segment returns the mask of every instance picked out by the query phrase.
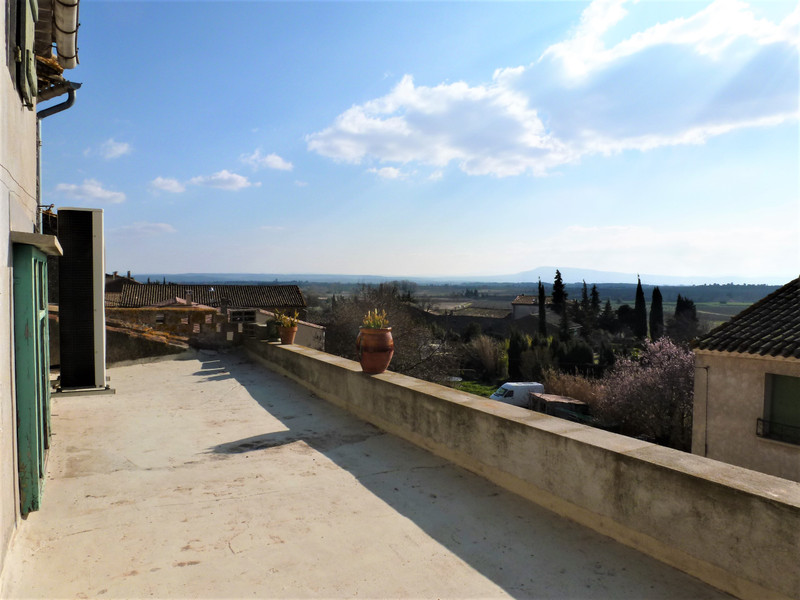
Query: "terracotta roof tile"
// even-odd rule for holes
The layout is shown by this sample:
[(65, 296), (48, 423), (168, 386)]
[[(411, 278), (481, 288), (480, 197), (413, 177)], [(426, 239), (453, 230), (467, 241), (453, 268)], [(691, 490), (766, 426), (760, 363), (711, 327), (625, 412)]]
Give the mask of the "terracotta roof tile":
[(226, 299), (230, 308), (306, 308), (306, 302), (299, 287), (295, 285), (197, 285), (144, 283), (136, 285), (123, 285), (119, 307), (134, 308), (153, 305), (176, 298), (187, 298), (187, 293), (191, 293), (193, 302), (219, 308), (222, 299)]
[(792, 281), (743, 311), (724, 324), (714, 329), (696, 343), (696, 348), (704, 350), (739, 352), (767, 356), (800, 358), (800, 278)]

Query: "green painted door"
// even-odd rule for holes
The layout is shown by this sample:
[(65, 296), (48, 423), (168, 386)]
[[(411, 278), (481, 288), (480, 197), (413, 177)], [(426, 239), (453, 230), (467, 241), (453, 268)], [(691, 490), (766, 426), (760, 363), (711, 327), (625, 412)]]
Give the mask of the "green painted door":
[(18, 458), (18, 464), (21, 510), (23, 515), (39, 509), (44, 481), (46, 451), (49, 446), (50, 432), (49, 338), (48, 329), (47, 282), (47, 264), (45, 254), (30, 245), (15, 244), (13, 266), (15, 377), (16, 391)]

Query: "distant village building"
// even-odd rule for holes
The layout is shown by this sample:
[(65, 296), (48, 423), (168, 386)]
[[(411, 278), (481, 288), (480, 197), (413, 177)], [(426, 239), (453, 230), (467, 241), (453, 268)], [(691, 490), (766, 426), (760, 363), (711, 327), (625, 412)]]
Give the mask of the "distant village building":
[(262, 309), (271, 311), (278, 310), (297, 311), (302, 314), (308, 306), (298, 285), (201, 285), (144, 283), (135, 285), (123, 284), (119, 306), (123, 308), (136, 308), (157, 306), (165, 302), (173, 302), (180, 299), (191, 304), (201, 304), (221, 310), (249, 310)]
[(695, 350), (695, 378), (692, 453), (800, 482), (800, 278), (792, 281), (748, 308), (698, 341)]
[(206, 344), (217, 343), (222, 339), (233, 342), (243, 335), (263, 335), (263, 330), (252, 328), (257, 325), (263, 326), (273, 319), (276, 309), (290, 313), (297, 311), (301, 326), (296, 343), (320, 349), (324, 348), (325, 328), (303, 321), (308, 306), (298, 285), (230, 285), (141, 283), (124, 281), (119, 294), (109, 292), (105, 295), (108, 319), (149, 327), (154, 330), (191, 338), (192, 343)]
[(130, 271), (127, 272), (127, 276), (120, 276), (116, 270), (111, 274), (105, 274), (105, 304), (107, 308), (112, 307), (118, 307), (120, 303), (122, 287), (126, 284), (139, 285), (140, 283), (133, 278)]
[(534, 314), (538, 309), (538, 298), (533, 295), (527, 295), (523, 294), (517, 296), (512, 302), (512, 318), (515, 320)]
[(116, 270), (111, 274), (105, 274), (105, 293), (121, 293), (123, 285), (127, 284), (136, 285), (141, 283), (131, 276), (131, 272), (129, 270), (126, 276), (120, 276)]

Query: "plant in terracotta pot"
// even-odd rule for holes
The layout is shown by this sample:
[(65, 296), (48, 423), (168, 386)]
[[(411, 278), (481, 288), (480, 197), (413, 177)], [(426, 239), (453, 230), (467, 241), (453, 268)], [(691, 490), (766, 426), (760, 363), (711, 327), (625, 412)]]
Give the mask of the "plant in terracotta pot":
[(281, 344), (293, 344), (298, 328), (298, 313), (295, 309), (293, 315), (287, 315), (285, 311), (276, 310), (275, 313), (275, 319), (278, 324), (279, 335), (281, 340)]
[(370, 374), (378, 374), (384, 372), (388, 367), (394, 353), (394, 344), (386, 313), (376, 309), (367, 313), (360, 328), (356, 343), (359, 359), (363, 372)]

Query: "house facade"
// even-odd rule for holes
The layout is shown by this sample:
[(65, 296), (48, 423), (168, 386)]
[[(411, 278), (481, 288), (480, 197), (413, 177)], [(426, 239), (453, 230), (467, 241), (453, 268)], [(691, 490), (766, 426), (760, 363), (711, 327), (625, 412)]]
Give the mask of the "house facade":
[[(50, 0), (8, 0), (0, 14), (0, 28), (4, 36), (3, 55), (9, 58), (0, 72), (0, 426), (0, 567), (10, 540), (22, 516), (39, 507), (44, 479), (44, 462), (49, 442), (49, 368), (47, 300), (47, 256), (60, 254), (60, 246), (54, 235), (42, 235), (38, 191), (38, 128), (41, 120), (71, 106), (78, 85), (64, 80), (63, 71), (76, 66), (77, 1), (68, 5)], [(68, 100), (37, 112), (37, 102), (58, 97), (68, 93)]]
[(517, 296), (512, 302), (512, 317), (514, 320), (524, 318), (522, 317), (533, 315), (538, 309), (538, 297), (533, 295), (527, 295), (523, 294)]
[(697, 342), (695, 350), (695, 380), (692, 453), (787, 479), (800, 482), (800, 279), (795, 279), (747, 309)]

